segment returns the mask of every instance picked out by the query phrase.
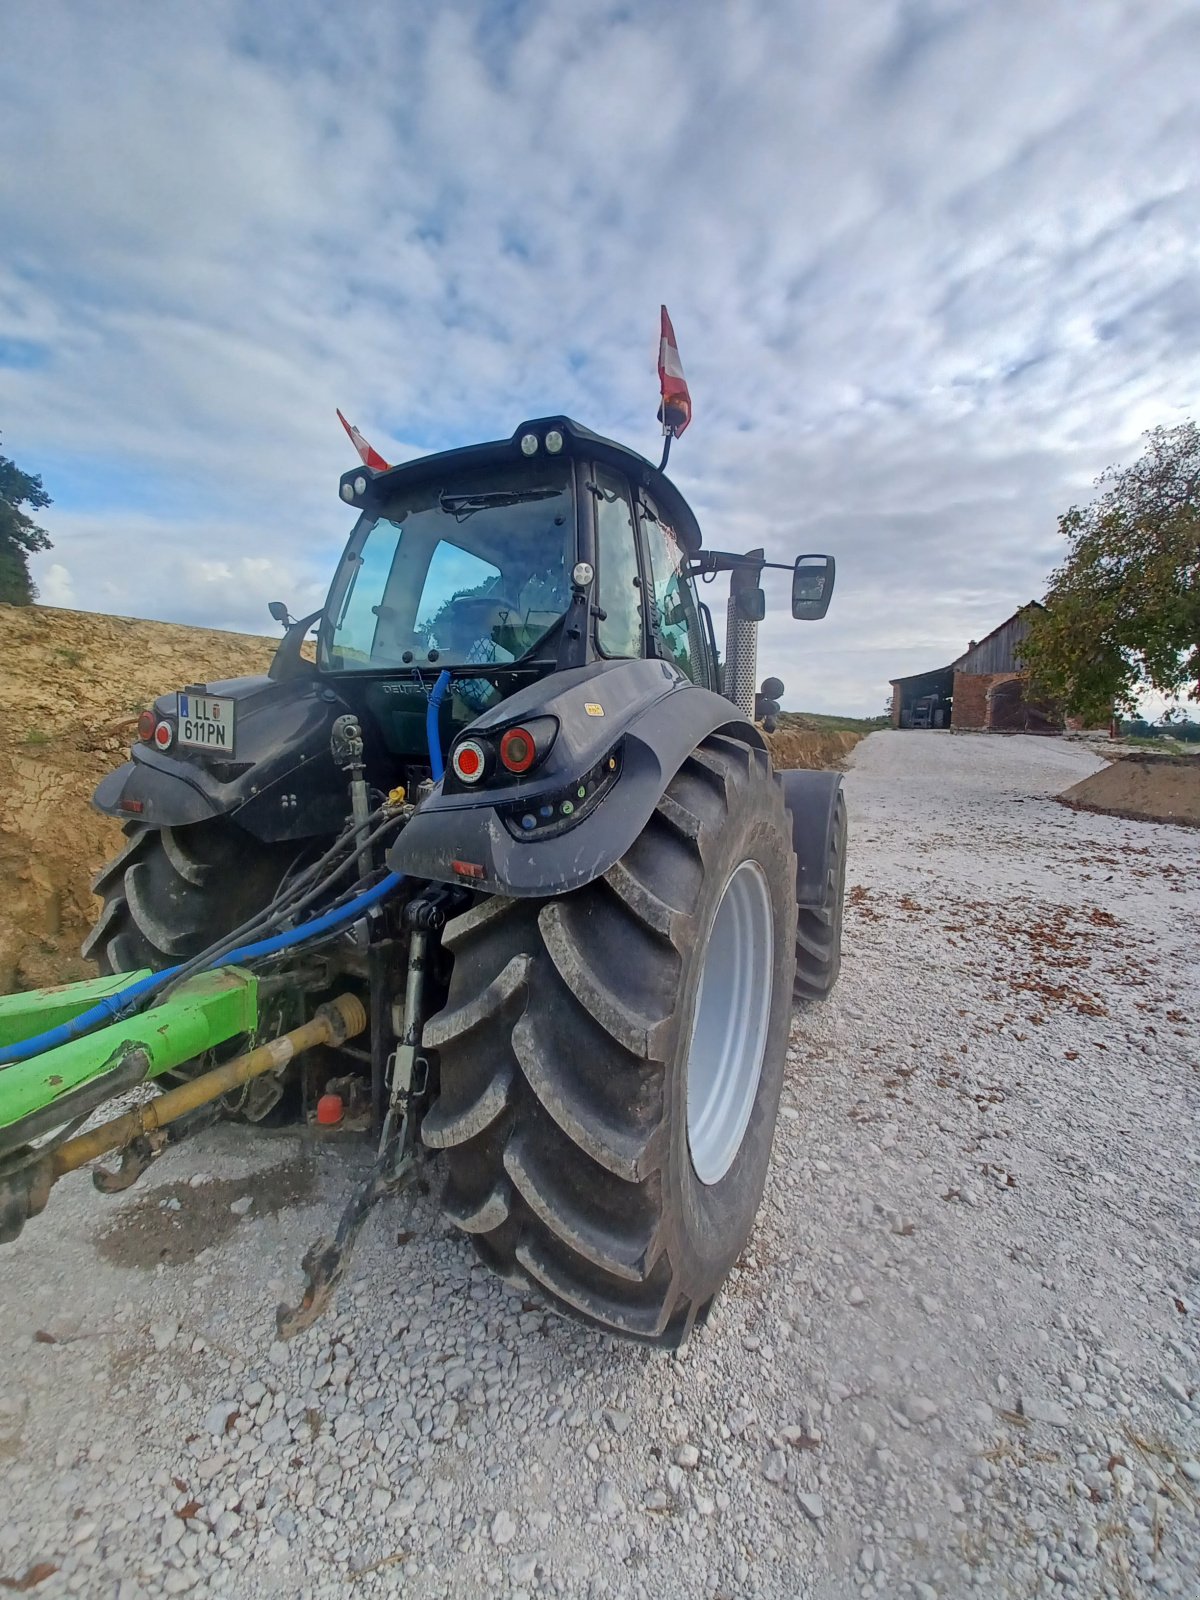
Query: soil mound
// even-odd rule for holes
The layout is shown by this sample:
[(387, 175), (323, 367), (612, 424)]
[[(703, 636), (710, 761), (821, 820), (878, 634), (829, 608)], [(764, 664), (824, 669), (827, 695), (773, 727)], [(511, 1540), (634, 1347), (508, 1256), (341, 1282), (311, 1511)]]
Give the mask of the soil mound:
[(0, 993), (92, 975), (93, 968), (77, 952), (95, 911), (89, 883), (99, 867), (121, 845), (120, 825), (91, 810), (90, 795), (103, 774), (126, 759), (138, 713), (157, 695), (188, 683), (264, 672), (278, 640), (52, 608), (0, 606)]
[(795, 729), (784, 726), (777, 733), (766, 736), (774, 765), (778, 768), (834, 769), (842, 767), (845, 759), (864, 735), (856, 731)]
[(1072, 808), (1110, 814), (1130, 819), (1164, 822), (1200, 828), (1200, 758), (1159, 754), (1126, 755), (1062, 793), (1058, 800)]

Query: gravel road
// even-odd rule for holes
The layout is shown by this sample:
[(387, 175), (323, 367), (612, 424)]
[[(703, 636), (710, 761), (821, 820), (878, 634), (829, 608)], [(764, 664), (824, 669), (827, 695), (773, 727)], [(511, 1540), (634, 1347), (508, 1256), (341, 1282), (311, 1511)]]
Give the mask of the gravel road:
[(1081, 746), (1041, 739), (881, 732), (860, 745), (847, 778), (853, 835), (843, 977), (831, 1002), (797, 1015), (769, 1189), (752, 1244), (707, 1327), (679, 1358), (625, 1347), (566, 1323), (493, 1281), (441, 1222), (432, 1196), (371, 1219), (337, 1312), (287, 1347), (272, 1343), (274, 1304), (295, 1290), (304, 1246), (331, 1225), (357, 1159), (344, 1149), (224, 1126), (170, 1154), (125, 1196), (104, 1199), (76, 1175), (0, 1260), (0, 1579), (33, 1578), (35, 1596), (405, 1596), (898, 1597), (1200, 1594), (1200, 1247), (1196, 1113), (1200, 1048), (1200, 832), (1071, 812), (1048, 798), (1100, 764)]

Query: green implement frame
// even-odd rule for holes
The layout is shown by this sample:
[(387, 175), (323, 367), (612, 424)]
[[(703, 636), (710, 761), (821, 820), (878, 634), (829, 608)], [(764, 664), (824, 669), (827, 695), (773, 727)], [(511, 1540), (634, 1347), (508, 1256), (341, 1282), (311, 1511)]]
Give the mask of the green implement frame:
[[(26, 1060), (0, 1067), (0, 1150), (47, 1130), (58, 1112), (63, 1122), (144, 1080), (154, 1078), (239, 1035), (253, 1033), (258, 1021), (258, 981), (252, 973), (238, 968), (222, 968), (186, 979), (163, 1003)], [(79, 1015), (144, 974), (121, 974), (71, 985), (0, 998), (0, 1047), (22, 1042)]]

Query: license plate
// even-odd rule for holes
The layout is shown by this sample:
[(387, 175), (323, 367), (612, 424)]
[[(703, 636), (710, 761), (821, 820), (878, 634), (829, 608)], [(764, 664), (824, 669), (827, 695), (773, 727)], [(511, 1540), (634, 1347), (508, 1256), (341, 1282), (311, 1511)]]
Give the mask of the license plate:
[(233, 700), (180, 692), (177, 696), (178, 740), (180, 745), (232, 754), (234, 749), (234, 704)]

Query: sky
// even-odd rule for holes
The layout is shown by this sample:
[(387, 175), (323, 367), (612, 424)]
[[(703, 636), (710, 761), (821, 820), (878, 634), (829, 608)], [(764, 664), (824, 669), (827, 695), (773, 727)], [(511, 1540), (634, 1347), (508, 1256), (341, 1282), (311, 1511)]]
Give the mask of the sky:
[(1197, 415), (1200, 384), (1200, 7), (1192, 0), (774, 0), (641, 0), (641, 4), (450, 0), (437, 4), (218, 1), (172, 8), (131, 0), (4, 0), (0, 74), (0, 447), (54, 496), (41, 520), (55, 543), (33, 566), (44, 603), (266, 633), (274, 597), (299, 614), (320, 604), (351, 522), (336, 481), (356, 459), (333, 414), (338, 405), (391, 461), (510, 433), (522, 419), (563, 411), (657, 459), (657, 307), (669, 305), (695, 410), (670, 466), (714, 547), (835, 555), (838, 589), (825, 622), (792, 623), (785, 574), (769, 575), (759, 668), (785, 680), (787, 707), (868, 715), (883, 711), (890, 678), (942, 665), (1043, 589), (1064, 550), (1055, 521), (1108, 465), (1135, 457), (1143, 430)]

